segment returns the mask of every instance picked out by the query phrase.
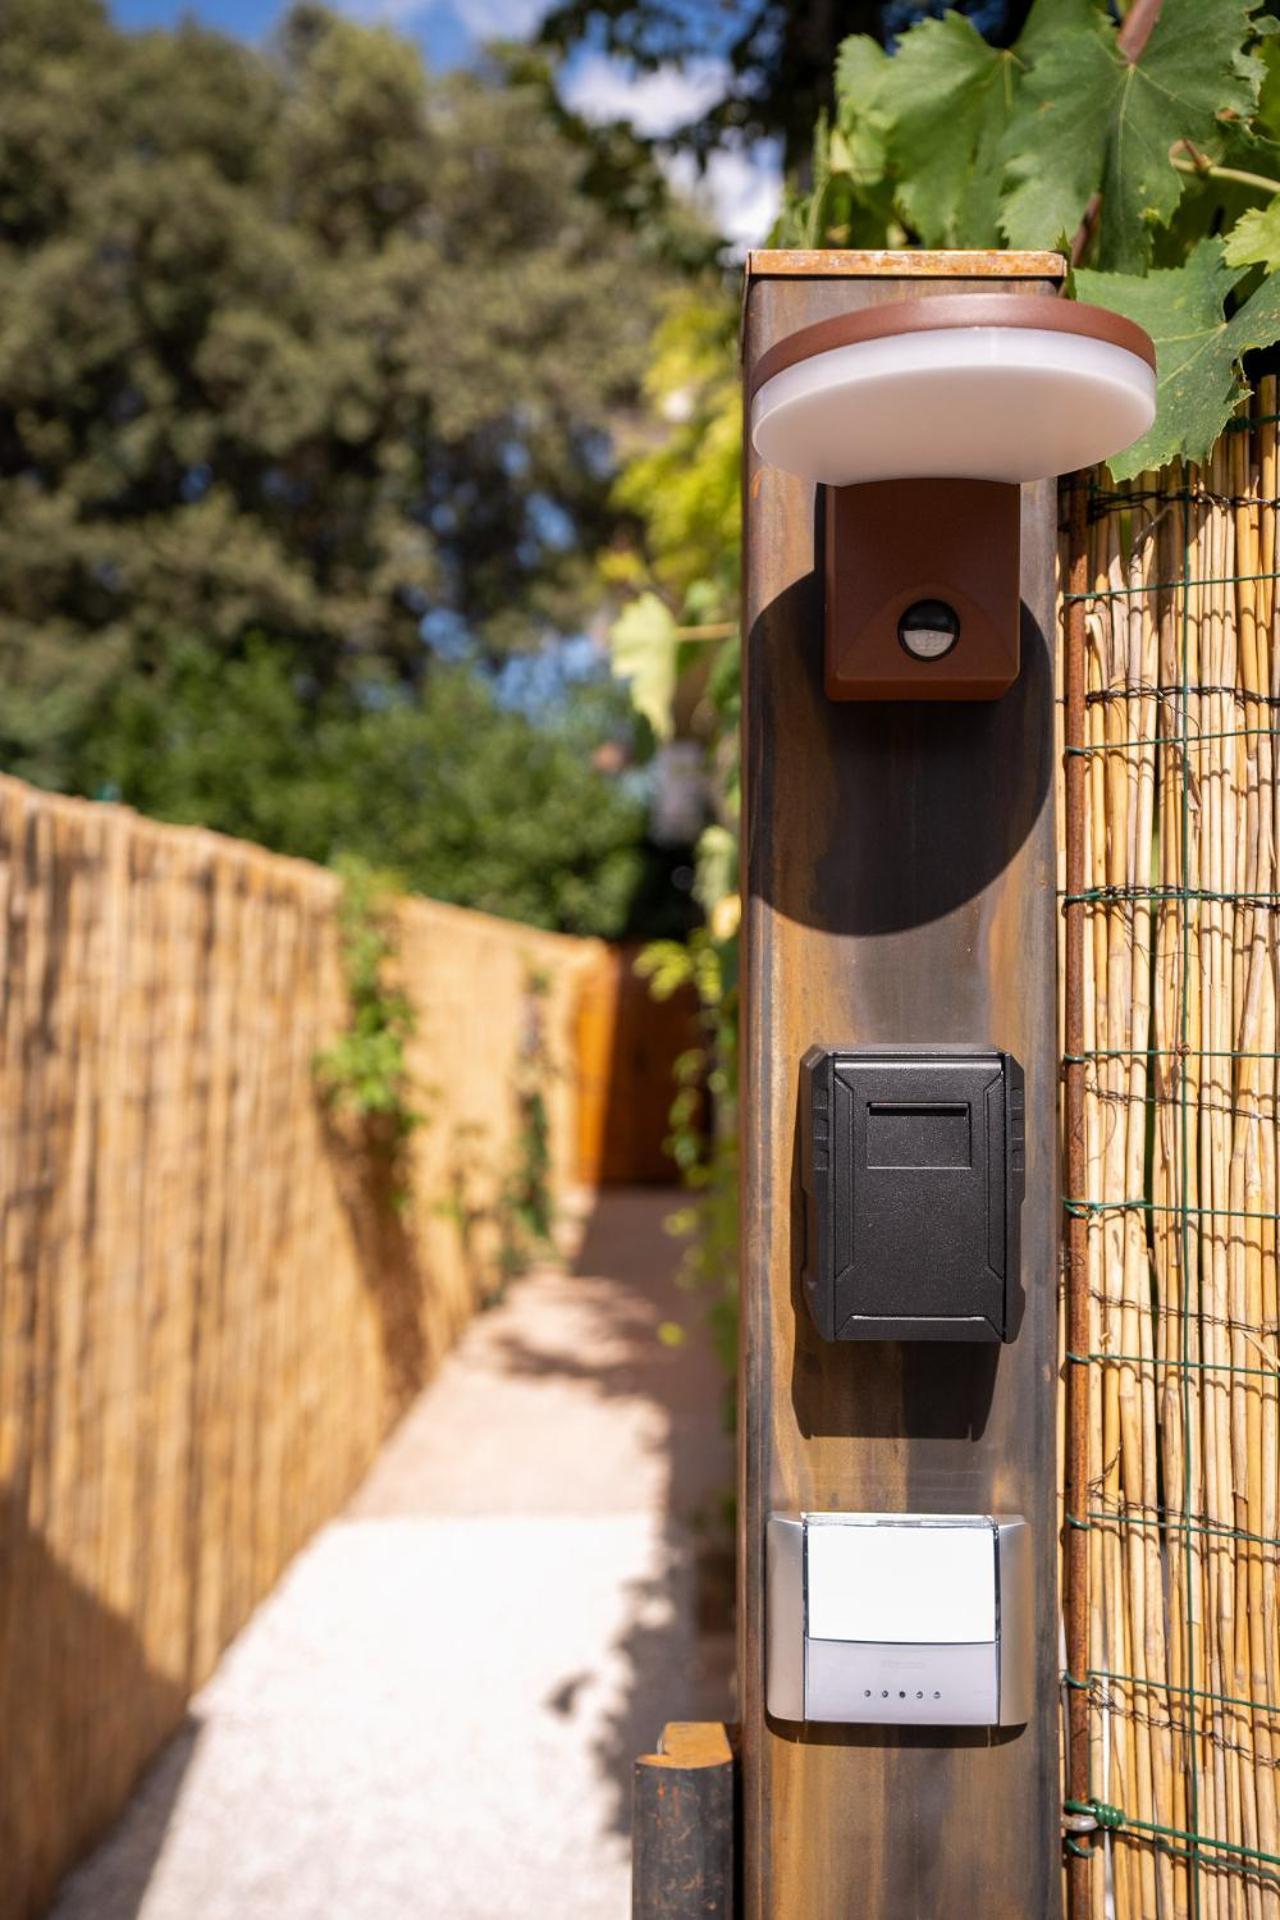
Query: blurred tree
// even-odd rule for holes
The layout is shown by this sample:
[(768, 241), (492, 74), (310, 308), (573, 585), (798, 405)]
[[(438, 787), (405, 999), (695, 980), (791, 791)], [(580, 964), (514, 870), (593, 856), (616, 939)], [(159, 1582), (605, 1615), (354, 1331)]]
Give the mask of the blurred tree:
[(678, 1063), (669, 1144), (692, 1198), (671, 1223), (687, 1237), (684, 1277), (704, 1293), (717, 1348), (732, 1373), (736, 1339), (738, 1168), (737, 1114), (739, 889), (738, 884), (742, 382), (735, 347), (740, 315), (733, 291), (707, 278), (669, 300), (644, 386), (652, 437), (632, 450), (619, 475), (616, 494), (635, 514), (637, 538), (606, 556), (609, 578), (634, 593), (611, 633), (616, 668), (630, 679), (634, 704), (657, 736), (679, 733), (702, 742), (713, 816), (696, 845), (694, 894), (704, 921), (683, 940), (655, 939), (639, 963), (659, 999), (692, 983), (701, 1006), (701, 1042)]
[(816, 120), (833, 106), (832, 72), (840, 42), (853, 33), (871, 34), (885, 44), (921, 18), (951, 10), (970, 16), (987, 38), (1001, 44), (1017, 35), (1031, 0), (809, 0), (802, 6), (788, 0), (592, 0), (562, 0), (547, 14), (540, 32), (544, 43), (565, 55), (585, 45), (618, 56), (641, 72), (713, 61), (724, 66), (724, 91), (707, 111), (674, 132), (673, 142), (705, 155), (721, 143), (774, 139), (781, 142), (785, 173), (796, 176), (806, 167)]
[[(609, 937), (635, 933), (634, 906), (654, 855), (642, 845), (646, 803), (628, 779), (596, 770), (592, 751), (603, 740), (626, 740), (630, 722), (622, 690), (600, 685), (579, 689), (579, 698), (539, 723), (500, 705), (492, 689), (468, 667), (441, 665), (417, 691), (358, 712), (338, 691), (301, 709), (284, 654), (261, 638), (250, 638), (239, 658), (230, 662), (214, 647), (189, 642), (174, 649), (162, 675), (132, 678), (116, 690), (88, 751), (100, 788), (120, 792), (150, 814), (265, 841), (280, 850), (325, 862), (349, 855), (393, 873), (408, 888), (543, 927)], [(663, 923), (650, 913), (640, 931)]]
[(562, 139), (580, 154), (579, 189), (631, 232), (640, 256), (680, 275), (697, 276), (716, 264), (724, 250), (724, 240), (673, 187), (656, 142), (642, 134), (627, 119), (601, 120), (567, 104), (558, 86), (558, 62), (552, 51), (523, 41), (492, 49), (503, 73), (515, 85), (536, 90)]
[(98, 0), (0, 0), (0, 593), (0, 667), (8, 694), (0, 724), (0, 764), (44, 783), (86, 788), (101, 769), (104, 724), (135, 675), (167, 688), (173, 651), (196, 640), (214, 662), (248, 662), (248, 635), (266, 633), (279, 663), (278, 685), (306, 707), (346, 693), (353, 716), (421, 687), (437, 640), (493, 658), (579, 627), (597, 580), (592, 558), (620, 518), (611, 498), (611, 423), (637, 392), (662, 274), (627, 228), (581, 190), (583, 150), (554, 123), (538, 87), (462, 76), (430, 80), (410, 43), (302, 4), (291, 11), (269, 55), (193, 26), (136, 36), (114, 30)]

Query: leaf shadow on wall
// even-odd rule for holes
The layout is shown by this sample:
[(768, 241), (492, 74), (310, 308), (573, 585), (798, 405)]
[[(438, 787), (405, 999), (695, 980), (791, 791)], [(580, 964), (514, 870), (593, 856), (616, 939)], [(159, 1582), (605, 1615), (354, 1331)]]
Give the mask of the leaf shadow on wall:
[(370, 1122), (348, 1123), (336, 1117), (328, 1103), (320, 1101), (321, 1120), (341, 1202), (349, 1224), (363, 1285), (376, 1308), (387, 1389), (395, 1414), (403, 1412), (427, 1381), (433, 1357), (424, 1322), (429, 1294), (404, 1190), (401, 1159)]

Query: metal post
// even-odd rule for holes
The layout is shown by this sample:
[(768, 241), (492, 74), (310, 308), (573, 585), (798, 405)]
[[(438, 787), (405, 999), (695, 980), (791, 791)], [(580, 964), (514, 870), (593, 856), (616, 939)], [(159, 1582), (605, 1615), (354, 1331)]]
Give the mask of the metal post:
[[(831, 702), (822, 690), (822, 516), (812, 488), (747, 455), (746, 479), (744, 798), (745, 879), (743, 1345), (740, 1397), (741, 1624), (744, 1912), (747, 1920), (921, 1920), (921, 1916), (980, 1914), (983, 1920), (1054, 1920), (1060, 1910), (1055, 1441), (1058, 1192), (1053, 682), (1055, 486), (1024, 488), (1021, 521), (1022, 673), (1000, 700), (942, 704)], [(822, 1342), (800, 1298), (804, 1216), (798, 1202), (797, 1101), (801, 1058), (809, 1046), (877, 1043), (982, 1043), (1010, 1050), (1027, 1071), (1027, 1195), (1022, 1217), (1023, 1324), (1011, 1346)], [(782, 1724), (767, 1717), (764, 1690), (764, 1541), (770, 1510), (843, 1509), (1022, 1513), (1033, 1523), (1037, 1604), (1035, 1708), (1025, 1728), (965, 1731)], [(745, 370), (794, 329), (875, 303), (949, 293), (1056, 288), (1063, 264), (1054, 255), (762, 253), (750, 258), (745, 308)]]
[(636, 1760), (633, 1779), (633, 1869), (632, 1920), (733, 1920), (736, 1905), (735, 1762), (726, 1728), (718, 1723), (668, 1723), (656, 1753)]

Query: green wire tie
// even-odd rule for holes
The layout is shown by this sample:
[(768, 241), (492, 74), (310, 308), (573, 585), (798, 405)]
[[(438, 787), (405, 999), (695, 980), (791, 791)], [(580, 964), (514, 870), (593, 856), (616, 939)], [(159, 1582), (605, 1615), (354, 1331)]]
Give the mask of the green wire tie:
[(1143, 887), (1115, 885), (1088, 889), (1076, 893), (1064, 892), (1059, 896), (1064, 905), (1137, 902), (1173, 904), (1182, 901), (1253, 906), (1271, 910), (1280, 905), (1280, 892), (1221, 891), (1188, 887)]
[(1273, 1549), (1280, 1549), (1280, 1537), (1262, 1535), (1172, 1513), (1140, 1514), (1102, 1509), (1089, 1511), (1087, 1518), (1064, 1514), (1065, 1525), (1089, 1532), (1102, 1527), (1132, 1526), (1160, 1529), (1175, 1537), (1195, 1535), (1213, 1539), (1223, 1539)]
[[(1066, 757), (1087, 757), (1099, 754), (1168, 746), (1181, 746), (1185, 744), (1182, 735), (1154, 735), (1145, 737), (1078, 745), (1069, 744), (1064, 747)], [(1276, 726), (1246, 728), (1207, 732), (1198, 732), (1191, 736), (1191, 744), (1255, 737), (1274, 738), (1280, 724)]]
[(1280, 1385), (1280, 1367), (1254, 1367), (1227, 1362), (1215, 1363), (1192, 1360), (1173, 1359), (1153, 1355), (1145, 1356), (1113, 1352), (1092, 1352), (1081, 1354), (1069, 1351), (1064, 1356), (1068, 1363), (1076, 1365), (1102, 1364), (1109, 1365), (1129, 1365), (1137, 1369), (1149, 1369), (1161, 1372), (1180, 1372), (1184, 1370), (1264, 1379)]
[(1123, 1810), (1101, 1801), (1092, 1799), (1084, 1802), (1066, 1800), (1064, 1807), (1067, 1813), (1093, 1816), (1099, 1830), (1111, 1832), (1129, 1831), (1178, 1840), (1195, 1849), (1210, 1848), (1271, 1866), (1280, 1866), (1280, 1857), (1246, 1845), (1127, 1816)]
[(1280, 1221), (1280, 1212), (1200, 1206), (1187, 1203), (1169, 1204), (1131, 1198), (1112, 1201), (1064, 1198), (1062, 1204), (1066, 1212), (1073, 1217), (1085, 1218), (1102, 1213), (1120, 1211), (1137, 1211), (1180, 1216), (1187, 1221), (1194, 1217), (1229, 1218), (1258, 1221)]
[(1275, 580), (1278, 576), (1274, 571), (1190, 578), (1183, 580), (1163, 580), (1132, 586), (1092, 589), (1079, 593), (1068, 592), (1061, 595), (1063, 602), (1068, 604), (1167, 591), (1174, 592), (1193, 587), (1204, 587)]
[[(1275, 1717), (1280, 1714), (1280, 1706), (1257, 1700), (1182, 1685), (1164, 1678), (1145, 1678), (1107, 1669), (1089, 1669), (1090, 1680), (1106, 1681), (1129, 1686), (1143, 1692), (1158, 1694), (1166, 1693), (1252, 1711)], [(1089, 1691), (1089, 1684), (1065, 1673), (1063, 1679), (1067, 1685)]]
[(1065, 1053), (1062, 1058), (1065, 1065), (1087, 1065), (1091, 1061), (1108, 1059), (1167, 1058), (1180, 1060), (1193, 1058), (1206, 1059), (1255, 1060), (1280, 1061), (1280, 1052), (1273, 1051), (1221, 1050), (1205, 1049), (1184, 1045), (1180, 1042), (1161, 1047), (1100, 1049), (1079, 1053)]

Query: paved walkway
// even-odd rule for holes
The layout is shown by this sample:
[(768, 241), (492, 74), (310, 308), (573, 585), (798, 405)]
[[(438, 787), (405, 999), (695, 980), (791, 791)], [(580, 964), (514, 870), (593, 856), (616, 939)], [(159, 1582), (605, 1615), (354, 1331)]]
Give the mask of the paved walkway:
[[(726, 1569), (718, 1531), (696, 1524), (730, 1482), (732, 1468), (720, 1418), (721, 1377), (696, 1328), (700, 1310), (674, 1287), (675, 1250), (661, 1229), (672, 1195), (637, 1191), (607, 1195), (593, 1213), (572, 1271), (534, 1273), (475, 1324), (390, 1442), (350, 1509), (318, 1535), (231, 1648), (115, 1832), (66, 1884), (53, 1920), (624, 1920), (629, 1898), (628, 1810), (631, 1762), (667, 1720), (728, 1714), (728, 1639), (698, 1629), (722, 1615)], [(692, 1330), (683, 1346), (662, 1345), (656, 1328), (670, 1318)]]

